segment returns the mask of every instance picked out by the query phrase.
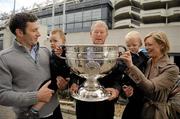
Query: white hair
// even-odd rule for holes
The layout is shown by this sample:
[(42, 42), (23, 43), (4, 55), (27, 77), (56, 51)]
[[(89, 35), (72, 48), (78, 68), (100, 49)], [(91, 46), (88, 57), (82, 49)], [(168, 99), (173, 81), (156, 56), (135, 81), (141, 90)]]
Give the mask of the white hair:
[(105, 27), (105, 28), (108, 33), (108, 28), (107, 24), (103, 21), (101, 20), (97, 20), (99, 21), (95, 21), (92, 23), (91, 30), (92, 31), (93, 31), (95, 26), (100, 25), (104, 27)]
[(125, 40), (128, 41), (130, 39), (138, 39), (140, 43), (140, 45), (142, 45), (141, 34), (137, 31), (131, 31), (127, 33), (125, 37)]

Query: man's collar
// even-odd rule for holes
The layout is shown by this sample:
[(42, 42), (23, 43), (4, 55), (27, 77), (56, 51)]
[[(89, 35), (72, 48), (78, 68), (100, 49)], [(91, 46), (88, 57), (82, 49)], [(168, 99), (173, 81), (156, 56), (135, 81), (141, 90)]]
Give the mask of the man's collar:
[(24, 51), (25, 52), (29, 52), (33, 49), (36, 51), (40, 50), (39, 49), (39, 42), (31, 48), (31, 49), (23, 45), (19, 42), (18, 42), (16, 38), (14, 41), (14, 46), (18, 49), (20, 49)]
[(39, 50), (39, 42), (30, 49), (33, 50), (36, 52)]

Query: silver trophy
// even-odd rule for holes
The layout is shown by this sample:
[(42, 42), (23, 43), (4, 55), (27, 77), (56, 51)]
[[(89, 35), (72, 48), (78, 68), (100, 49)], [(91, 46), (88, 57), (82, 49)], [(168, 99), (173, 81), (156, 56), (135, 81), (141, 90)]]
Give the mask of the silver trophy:
[(101, 78), (108, 74), (117, 63), (117, 59), (118, 59), (120, 54), (125, 51), (125, 47), (124, 46), (110, 45), (89, 45), (85, 44), (83, 45), (65, 45), (66, 49), (66, 59), (67, 63), (73, 72), (77, 75), (81, 77), (86, 78), (86, 80), (76, 93), (72, 94), (73, 97), (78, 100), (91, 102), (102, 101), (108, 99), (110, 95), (105, 91), (103, 85), (102, 87), (96, 79)]

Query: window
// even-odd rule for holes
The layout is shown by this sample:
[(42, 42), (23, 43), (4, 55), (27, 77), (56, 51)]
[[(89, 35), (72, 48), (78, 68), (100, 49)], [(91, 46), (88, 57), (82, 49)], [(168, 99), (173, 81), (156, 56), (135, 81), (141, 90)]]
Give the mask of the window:
[(52, 17), (48, 17), (47, 19), (46, 17), (48, 27), (52, 25)]
[(96, 9), (92, 10), (92, 20), (96, 20), (101, 19), (101, 9)]
[(60, 24), (63, 24), (63, 15), (61, 15), (59, 16)]
[(59, 25), (60, 29), (63, 29), (63, 25)]
[(54, 25), (54, 28), (59, 28), (59, 25), (55, 24), (57, 25)]
[(59, 16), (55, 16), (54, 19), (54, 23), (55, 25), (60, 24)]
[(101, 19), (107, 19), (108, 18), (108, 14), (110, 14), (112, 12), (109, 13), (109, 10), (107, 8), (103, 8), (102, 7), (101, 12), (102, 10)]
[(73, 29), (74, 28), (74, 24), (67, 24), (67, 29)]
[(83, 28), (87, 28), (91, 27), (91, 22), (83, 22)]
[(91, 19), (91, 11), (89, 9), (88, 11), (84, 11), (83, 14), (83, 21), (90, 21)]
[(82, 23), (75, 23), (75, 26), (73, 27), (78, 28), (82, 28)]
[(66, 18), (67, 23), (74, 23), (74, 14), (70, 13), (72, 14), (67, 14), (67, 20)]
[(74, 14), (75, 18), (75, 22), (81, 22), (82, 20), (82, 12), (79, 12)]
[(47, 25), (47, 23), (46, 18), (45, 18), (41, 19), (42, 26), (43, 25)]

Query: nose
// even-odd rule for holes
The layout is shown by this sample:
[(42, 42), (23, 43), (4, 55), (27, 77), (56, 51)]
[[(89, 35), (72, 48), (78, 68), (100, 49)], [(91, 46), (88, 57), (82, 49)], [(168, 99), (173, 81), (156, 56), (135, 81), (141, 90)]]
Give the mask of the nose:
[(96, 34), (99, 36), (102, 34), (99, 32)]
[(55, 44), (52, 40), (50, 43), (51, 45), (55, 45)]
[(41, 35), (39, 31), (37, 31), (37, 36), (40, 37)]
[(149, 48), (146, 44), (145, 47), (145, 49), (148, 49)]
[(129, 49), (133, 49), (134, 47), (133, 46), (129, 46)]
[(52, 49), (55, 49), (55, 45), (52, 41), (50, 45)]

